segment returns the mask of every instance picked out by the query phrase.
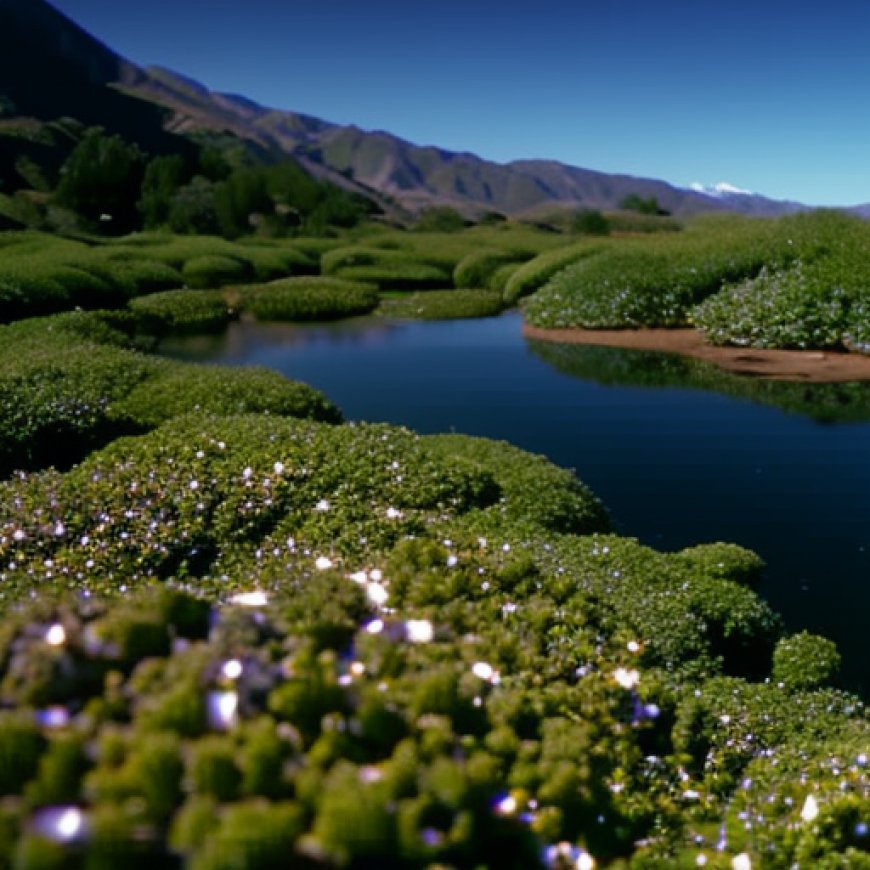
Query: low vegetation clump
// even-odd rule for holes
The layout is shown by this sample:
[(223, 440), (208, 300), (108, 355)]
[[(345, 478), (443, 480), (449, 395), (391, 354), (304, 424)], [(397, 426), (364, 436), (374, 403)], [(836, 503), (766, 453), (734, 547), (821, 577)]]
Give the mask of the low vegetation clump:
[(187, 290), (175, 290), (138, 297), (129, 303), (129, 307), (140, 320), (144, 330), (161, 334), (185, 334), (222, 331), (234, 315), (224, 295), (219, 291)]
[(503, 293), (505, 301), (511, 304), (537, 290), (562, 270), (580, 260), (602, 251), (606, 242), (584, 240), (545, 252), (520, 265), (507, 281)]
[(523, 250), (512, 251), (483, 249), (468, 254), (457, 265), (453, 273), (453, 282), (456, 287), (501, 290), (504, 286), (492, 286), (506, 283), (505, 273), (501, 270), (506, 266), (517, 265), (530, 258), (531, 254)]
[(219, 413), (250, 412), (309, 417), (322, 420), (339, 420), (338, 411), (321, 393), (272, 373), (249, 370), (218, 370), (211, 367), (168, 362), (130, 350), (138, 319), (118, 314), (76, 312), (40, 319), (21, 321), (0, 330), (0, 478), (14, 471), (54, 466), (65, 467), (84, 458), (90, 451), (124, 434), (142, 432), (171, 417), (196, 411)]
[(446, 271), (436, 266), (423, 262), (404, 252), (390, 249), (355, 247), (333, 249), (321, 257), (321, 270), (324, 275), (372, 284), (383, 290), (422, 289), (447, 286), (451, 277)]
[(220, 287), (228, 284), (245, 282), (251, 276), (251, 268), (249, 263), (232, 257), (217, 255), (207, 255), (193, 258), (185, 262), (181, 273), (186, 286), (192, 289), (204, 289)]
[[(572, 248), (557, 249), (526, 264), (509, 280), (506, 292), (511, 298), (541, 286), (525, 309), (530, 323), (546, 328), (580, 327), (598, 329), (698, 326), (712, 343), (767, 348), (868, 350), (870, 333), (867, 326), (870, 294), (870, 231), (861, 219), (823, 210), (770, 221), (714, 217), (695, 220), (683, 234), (620, 240), (598, 247), (589, 242), (589, 256), (572, 258)], [(542, 286), (538, 282), (537, 273), (547, 277)]]
[(251, 287), (244, 288), (241, 304), (245, 310), (251, 312), (257, 319), (267, 321), (306, 321), (329, 320), (368, 313), (378, 305), (379, 297), (377, 289), (368, 284), (338, 278), (318, 277), (290, 278)]
[(379, 310), (384, 315), (401, 319), (435, 320), (486, 317), (497, 315), (503, 311), (505, 307), (501, 294), (495, 291), (472, 289), (459, 289), (457, 290), (427, 291), (414, 293), (383, 300)]
[(787, 261), (791, 255), (784, 245), (777, 247), (771, 224), (752, 224), (745, 221), (702, 224), (690, 233), (626, 240), (612, 245), (557, 272), (529, 302), (525, 313), (532, 324), (547, 328), (583, 327), (607, 329), (684, 326), (694, 305), (721, 288), (723, 283), (754, 275), (768, 262)]

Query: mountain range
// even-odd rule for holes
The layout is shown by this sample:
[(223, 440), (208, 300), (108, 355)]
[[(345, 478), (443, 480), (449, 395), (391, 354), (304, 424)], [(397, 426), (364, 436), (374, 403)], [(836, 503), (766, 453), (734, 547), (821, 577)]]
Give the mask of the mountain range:
[(142, 68), (124, 59), (43, 0), (0, 0), (0, 128), (12, 118), (51, 121), (65, 116), (118, 133), (156, 152), (171, 150), (188, 137), (202, 135), (231, 136), (276, 158), (292, 157), (313, 175), (375, 198), (384, 210), (414, 213), (431, 206), (451, 206), (471, 216), (493, 211), (515, 217), (528, 217), (559, 209), (616, 210), (627, 195), (654, 198), (662, 210), (680, 216), (722, 210), (769, 217), (807, 208), (799, 203), (773, 200), (725, 185), (713, 190), (681, 188), (660, 180), (594, 171), (549, 160), (520, 160), (500, 164), (469, 154), (414, 144), (388, 133), (335, 124), (308, 115), (265, 107), (241, 96), (213, 92), (201, 84), (175, 72), (158, 67)]

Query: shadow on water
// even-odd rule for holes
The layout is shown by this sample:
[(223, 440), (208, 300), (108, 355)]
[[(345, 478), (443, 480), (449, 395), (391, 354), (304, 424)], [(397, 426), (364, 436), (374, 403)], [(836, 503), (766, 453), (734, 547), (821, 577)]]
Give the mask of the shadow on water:
[(703, 390), (767, 405), (823, 423), (854, 422), (870, 421), (870, 381), (839, 383), (814, 383), (771, 380), (732, 374), (702, 361), (678, 355), (617, 348), (528, 340), (528, 345), (533, 354), (557, 370), (572, 377), (593, 381), (602, 385)]

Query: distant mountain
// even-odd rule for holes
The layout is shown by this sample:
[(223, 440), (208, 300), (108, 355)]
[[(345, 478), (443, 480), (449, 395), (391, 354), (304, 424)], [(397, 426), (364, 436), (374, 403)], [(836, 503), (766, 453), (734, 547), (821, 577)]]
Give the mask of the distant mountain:
[(117, 55), (43, 0), (0, 0), (0, 98), (12, 103), (17, 114), (47, 119), (70, 115), (88, 124), (98, 124), (161, 151), (165, 135), (231, 134), (276, 156), (291, 156), (316, 176), (399, 205), (412, 213), (431, 205), (452, 205), (467, 214), (495, 211), (518, 217), (546, 206), (615, 210), (628, 194), (655, 198), (661, 208), (676, 215), (725, 210), (757, 215), (777, 215), (803, 208), (798, 204), (771, 200), (754, 194), (681, 188), (659, 180), (599, 172), (545, 160), (521, 160), (500, 164), (470, 154), (417, 145), (385, 132), (333, 124), (308, 115), (268, 108), (240, 96), (212, 92), (196, 81), (160, 67), (142, 69)]
[(173, 111), (171, 129), (188, 132), (227, 130), (269, 148), (276, 148), (302, 159), (308, 168), (323, 167), (392, 197), (412, 212), (431, 205), (451, 205), (467, 213), (493, 210), (514, 216), (552, 205), (614, 210), (628, 194), (655, 198), (663, 209), (680, 216), (721, 209), (761, 215), (778, 215), (802, 208), (796, 203), (781, 203), (762, 197), (728, 197), (675, 186), (662, 181), (579, 168), (548, 160), (520, 160), (501, 165), (467, 153), (414, 144), (383, 131), (366, 131), (354, 126), (336, 125), (311, 116), (264, 107), (246, 98), (211, 92), (200, 84), (163, 68), (147, 68), (145, 77), (123, 86), (129, 92), (157, 102)]

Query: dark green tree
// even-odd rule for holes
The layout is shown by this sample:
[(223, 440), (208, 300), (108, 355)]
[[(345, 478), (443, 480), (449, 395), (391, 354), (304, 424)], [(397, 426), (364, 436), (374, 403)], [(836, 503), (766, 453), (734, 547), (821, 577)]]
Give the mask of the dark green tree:
[(174, 232), (189, 234), (217, 234), (220, 228), (217, 215), (215, 197), (215, 185), (202, 176), (196, 176), (186, 185), (178, 190), (173, 197), (169, 208), (168, 221), (170, 227)]
[(55, 194), (56, 202), (71, 209), (94, 225), (112, 233), (126, 232), (138, 226), (139, 216), (136, 208), (144, 171), (144, 156), (137, 146), (126, 142), (117, 135), (107, 136), (101, 128), (90, 128), (72, 152), (61, 170), (61, 179)]
[(145, 229), (157, 228), (167, 224), (175, 194), (189, 178), (184, 158), (180, 155), (157, 156), (147, 164), (141, 188), (141, 195), (137, 204)]
[(422, 231), (447, 232), (454, 232), (462, 230), (467, 224), (462, 214), (455, 209), (447, 206), (438, 206), (425, 209), (420, 215), (415, 225), (415, 229)]
[(607, 235), (610, 231), (610, 225), (607, 219), (600, 211), (591, 209), (585, 209), (577, 212), (572, 219), (571, 226), (573, 232), (591, 235)]
[(215, 207), (220, 231), (224, 236), (231, 238), (251, 232), (264, 217), (274, 213), (274, 201), (269, 193), (267, 181), (267, 171), (262, 168), (247, 168), (234, 171), (227, 179), (215, 186)]
[(643, 197), (635, 193), (626, 195), (619, 203), (621, 209), (651, 215), (665, 215), (669, 213), (662, 208), (655, 196)]

